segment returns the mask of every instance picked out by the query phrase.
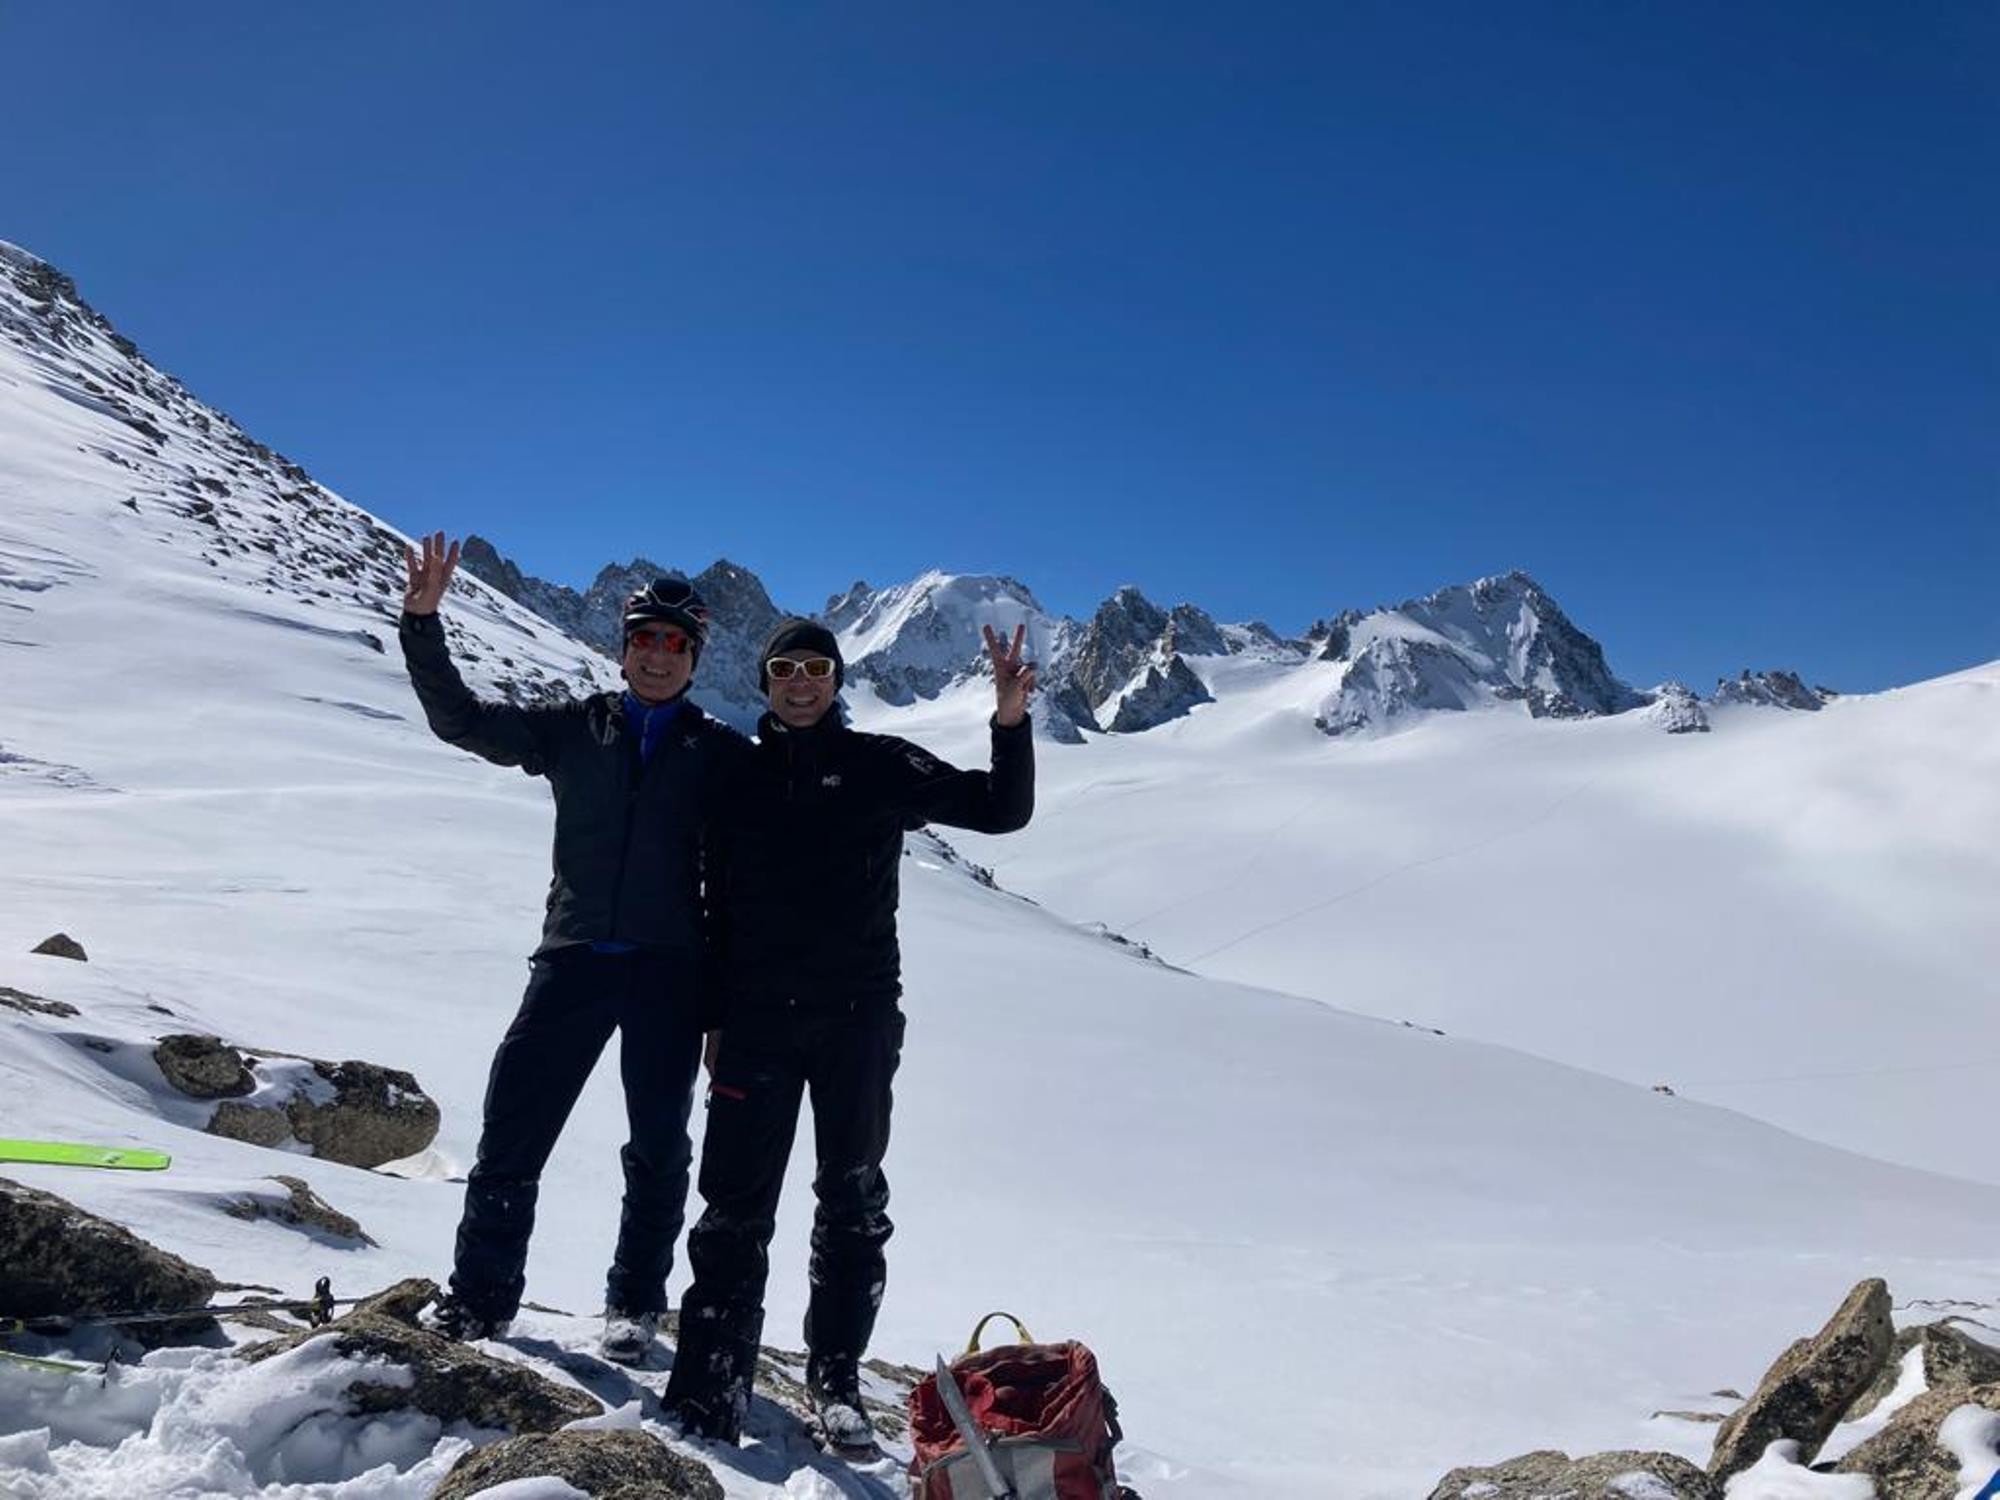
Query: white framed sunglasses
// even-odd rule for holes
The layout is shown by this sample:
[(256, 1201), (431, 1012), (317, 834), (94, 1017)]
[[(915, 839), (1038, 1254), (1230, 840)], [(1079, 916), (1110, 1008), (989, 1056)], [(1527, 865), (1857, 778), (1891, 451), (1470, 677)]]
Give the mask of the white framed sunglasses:
[(789, 657), (774, 657), (766, 661), (765, 666), (769, 678), (774, 681), (786, 681), (800, 674), (811, 680), (824, 680), (834, 675), (835, 663), (830, 657), (817, 656), (801, 660)]

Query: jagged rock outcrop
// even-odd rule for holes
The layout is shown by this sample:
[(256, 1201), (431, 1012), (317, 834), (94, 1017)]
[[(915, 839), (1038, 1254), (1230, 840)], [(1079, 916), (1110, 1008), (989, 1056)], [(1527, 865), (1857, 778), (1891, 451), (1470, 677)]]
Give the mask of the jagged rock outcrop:
[(1755, 1463), (1773, 1440), (1788, 1439), (1799, 1443), (1800, 1463), (1809, 1465), (1841, 1417), (1870, 1386), (1888, 1361), (1895, 1334), (1887, 1285), (1877, 1277), (1858, 1283), (1817, 1335), (1795, 1342), (1771, 1367), (1746, 1403), (1728, 1418), (1717, 1433), (1708, 1472), (1720, 1482)]
[[(25, 1319), (44, 1315), (165, 1311), (204, 1306), (219, 1286), (209, 1271), (148, 1243), (125, 1228), (47, 1192), (0, 1177), (0, 1310)], [(154, 1333), (165, 1334), (170, 1326), (150, 1325)]]
[(1152, 728), (1188, 713), (1193, 707), (1214, 701), (1206, 687), (1182, 658), (1177, 655), (1169, 658), (1164, 670), (1157, 665), (1148, 667), (1143, 678), (1118, 700), (1107, 727), (1113, 733), (1130, 733)]
[(1818, 711), (1836, 694), (1827, 688), (1807, 686), (1797, 674), (1783, 669), (1752, 673), (1746, 668), (1737, 679), (1719, 679), (1711, 701), (1717, 704), (1743, 704), (1781, 708), (1798, 711)]
[(360, 1371), (344, 1393), (353, 1410), (363, 1415), (416, 1410), (445, 1424), (461, 1423), (513, 1433), (553, 1431), (567, 1423), (601, 1414), (601, 1404), (586, 1393), (558, 1384), (523, 1366), (498, 1360), (416, 1325), (416, 1313), (437, 1294), (435, 1283), (413, 1278), (361, 1303), (326, 1326), (255, 1345), (240, 1354), (247, 1362), (260, 1362), (316, 1339), (331, 1339), (342, 1356), (396, 1365), (411, 1374), (408, 1384), (393, 1383)]
[(43, 940), (31, 950), (33, 954), (57, 957), (87, 963), (87, 955), (82, 945), (68, 934), (59, 932)]
[(1231, 646), (1213, 620), (1195, 606), (1182, 604), (1167, 612), (1152, 603), (1135, 587), (1127, 585), (1115, 592), (1093, 615), (1060, 667), (1062, 702), (1087, 711), (1077, 722), (1119, 733), (1141, 732), (1180, 716), (1197, 704), (1213, 701), (1205, 685), (1181, 657), (1183, 652), (1202, 655), (1228, 655)]
[(424, 1151), (435, 1139), (440, 1122), (440, 1110), (408, 1072), (361, 1060), (329, 1061), (270, 1051), (240, 1049), (211, 1036), (178, 1034), (161, 1038), (153, 1054), (168, 1084), (192, 1098), (218, 1101), (205, 1127), (209, 1133), (268, 1147), (302, 1143), (315, 1156), (355, 1166), (373, 1167)]
[(1146, 599), (1136, 587), (1126, 585), (1101, 604), (1083, 630), (1065, 666), (1065, 678), (1076, 685), (1090, 704), (1101, 704), (1127, 684), (1150, 661), (1169, 623), (1166, 613)]
[(271, 1178), (286, 1190), (283, 1196), (266, 1193), (253, 1193), (224, 1203), (223, 1212), (242, 1220), (267, 1220), (309, 1232), (316, 1230), (347, 1247), (377, 1245), (355, 1219), (326, 1203), (303, 1179), (289, 1175), (277, 1175)]
[(837, 634), (847, 630), (864, 615), (874, 600), (876, 592), (865, 580), (857, 580), (843, 593), (830, 596), (819, 617)]
[(1315, 659), (1326, 661), (1337, 661), (1346, 659), (1352, 646), (1353, 629), (1366, 617), (1358, 610), (1346, 610), (1329, 620), (1315, 623), (1306, 636), (1308, 644), (1313, 647)]
[(1668, 734), (1709, 733), (1711, 726), (1706, 712), (1698, 697), (1687, 686), (1670, 680), (1653, 690), (1651, 704), (1646, 712), (1651, 721)]
[(1577, 1500), (1721, 1500), (1721, 1487), (1698, 1467), (1677, 1456), (1655, 1452), (1614, 1452), (1573, 1459), (1558, 1451), (1543, 1449), (1491, 1467), (1454, 1468), (1432, 1491), (1429, 1500)]
[(488, 1489), (511, 1481), (545, 1476), (557, 1478), (597, 1500), (722, 1500), (723, 1488), (706, 1466), (677, 1454), (645, 1432), (627, 1430), (582, 1431), (512, 1437), (464, 1455), (433, 1493), (432, 1500), (466, 1500)]

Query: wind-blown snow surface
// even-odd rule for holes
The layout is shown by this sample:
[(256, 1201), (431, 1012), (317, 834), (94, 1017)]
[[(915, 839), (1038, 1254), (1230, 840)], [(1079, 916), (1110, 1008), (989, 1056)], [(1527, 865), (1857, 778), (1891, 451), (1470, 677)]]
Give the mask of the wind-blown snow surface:
[[(926, 1364), (995, 1304), (1020, 1312), (1040, 1336), (1088, 1338), (1122, 1399), (1130, 1481), (1147, 1494), (1408, 1500), (1450, 1466), (1544, 1446), (1705, 1448), (1710, 1431), (1647, 1416), (1747, 1381), (1863, 1274), (1887, 1275), (1900, 1298), (2000, 1295), (2000, 1191), (1847, 1156), (1745, 1117), (1526, 1056), (1148, 962), (1064, 919), (1130, 919), (1076, 874), (1088, 837), (1107, 872), (1155, 861), (1167, 897), (1206, 922), (1260, 844), (1149, 846), (1155, 821), (1200, 799), (1152, 793), (1136, 762), (1128, 819), (1105, 815), (1118, 785), (1086, 793), (1098, 747), (1045, 754), (1044, 839), (1019, 845), (1024, 884), (1046, 893), (1065, 849), (1075, 907), (1042, 909), (977, 884), (914, 842), (904, 890), (910, 1031), (890, 1165), (899, 1227), (877, 1353)], [(486, 1061), (515, 1004), (546, 878), (549, 809), (542, 785), (440, 746), (422, 727), (377, 613), (356, 600), (265, 594), (259, 558), (201, 555), (198, 525), (134, 495), (134, 478), (196, 456), (51, 389), (45, 372), (0, 341), (0, 848), (0, 983), (78, 1006), (74, 1019), (0, 1012), (0, 1088), (6, 1133), (162, 1145), (177, 1163), (159, 1176), (9, 1168), (233, 1279), (304, 1291), (323, 1273), (345, 1294), (446, 1267), (460, 1189), (441, 1179), (470, 1161)], [(15, 1380), (0, 1384), (0, 1456), (49, 1494), (134, 1493), (182, 1461), (217, 1465), (213, 1492), (358, 1496), (420, 1493), (464, 1439), (398, 1429), (349, 1443), (319, 1432), (310, 1482), (287, 1488), (245, 1390), (193, 1355), (165, 1355), (135, 1378), (159, 1394), (59, 1422)], [(445, 1110), (429, 1179), (403, 1180), (201, 1135), (167, 1106), (144, 1044), (170, 1029), (409, 1068)], [(1483, 948), (1489, 980), (1516, 994), (1600, 953), (1576, 935), (1667, 889), (1656, 871), (1617, 889), (1557, 882), (1533, 924), (1496, 934), (1493, 912), (1517, 909), (1504, 871), (1395, 916), (1369, 973), (1428, 995), (1442, 948)], [(623, 1111), (608, 1067), (586, 1095), (549, 1169), (529, 1279), (533, 1300), (583, 1313), (595, 1306), (615, 1221)], [(300, 1175), (381, 1243), (356, 1251), (218, 1208), (280, 1170)], [(548, 676), (591, 670), (498, 597), (470, 586), (446, 608), (489, 653), (536, 661)], [(795, 1449), (771, 1445), (721, 1468), (730, 1495), (867, 1492)], [(799, 1162), (774, 1251), (771, 1336), (788, 1341), (802, 1311), (809, 1195)], [(1702, 893), (1691, 917), (1600, 985), (1607, 993), (1657, 969), (1698, 981)], [(1498, 841), (1508, 829), (1472, 788), (1432, 779), (1435, 828)], [(1394, 812), (1330, 777), (1326, 796), (1355, 801), (1338, 837), (1394, 863)], [(1402, 761), (1342, 747), (1320, 764), (1386, 789)], [(1297, 723), (1238, 723), (1235, 746), (1264, 743), (1281, 780)], [(90, 948), (87, 966), (24, 951), (58, 928)], [(1263, 803), (1273, 860), (1294, 847), (1281, 795)], [(966, 698), (935, 729), (974, 738), (983, 708)], [(1581, 796), (1554, 748), (1540, 771), (1550, 796)], [(540, 1314), (541, 1337), (580, 1345), (588, 1324)], [(322, 1373), (305, 1360), (290, 1393), (304, 1403)], [(1350, 949), (1321, 912), (1322, 960)], [(1685, 790), (1660, 821), (1691, 816)], [(223, 1439), (258, 1448), (228, 1464)], [(1292, 889), (1300, 905), (1340, 887)]]
[[(1989, 1085), (2000, 1053), (2000, 662), (1889, 693), (1836, 699), (1818, 713), (1719, 705), (1710, 735), (1665, 735), (1642, 714), (1559, 723), (1508, 711), (1435, 716), (1396, 736), (1331, 741), (1309, 727), (1313, 669), (1206, 661), (1216, 703), (1141, 736), (1100, 738), (1043, 754), (1036, 821), (1018, 837), (961, 841), (1007, 885), (1079, 920), (1099, 920), (1183, 966), (1491, 1041), (1740, 1110), (1812, 1137), (1920, 1167), (2000, 1182)], [(862, 723), (907, 731), (946, 755), (977, 755), (979, 694), (972, 687), (941, 703), (893, 713), (861, 697)]]

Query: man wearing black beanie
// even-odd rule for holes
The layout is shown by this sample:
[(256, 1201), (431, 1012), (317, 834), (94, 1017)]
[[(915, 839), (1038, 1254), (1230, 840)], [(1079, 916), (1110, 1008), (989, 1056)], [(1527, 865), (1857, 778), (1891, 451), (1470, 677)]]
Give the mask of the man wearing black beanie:
[(817, 1162), (807, 1322), (808, 1394), (825, 1437), (838, 1448), (873, 1442), (859, 1392), (859, 1370), (885, 1286), (889, 1188), (882, 1166), (889, 1138), (892, 1082), (904, 1036), (896, 914), (903, 833), (933, 822), (999, 834), (1023, 828), (1033, 811), (1033, 754), (1027, 707), (1036, 672), (1022, 660), (1023, 628), (1006, 644), (989, 626), (983, 633), (997, 688), (990, 771), (960, 771), (904, 739), (850, 730), (836, 701), (845, 670), (835, 635), (819, 622), (794, 618), (779, 625), (761, 655), (759, 682), (770, 706), (721, 819), (706, 887), (725, 1019), (712, 1047), (708, 1121), (698, 1181), (706, 1209), (687, 1241), (694, 1283), (683, 1300), (666, 1406), (687, 1434), (730, 1442), (739, 1438), (761, 1338), (769, 1243), (803, 1097), (810, 1094)]

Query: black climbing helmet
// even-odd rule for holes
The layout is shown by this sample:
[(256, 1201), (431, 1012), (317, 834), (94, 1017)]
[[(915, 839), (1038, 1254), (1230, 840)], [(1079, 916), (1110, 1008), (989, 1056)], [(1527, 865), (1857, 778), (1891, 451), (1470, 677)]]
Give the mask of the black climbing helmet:
[(623, 610), (623, 633), (626, 637), (645, 624), (658, 622), (676, 625), (688, 634), (697, 654), (707, 642), (710, 613), (707, 602), (685, 578), (671, 577), (658, 579), (628, 598)]

